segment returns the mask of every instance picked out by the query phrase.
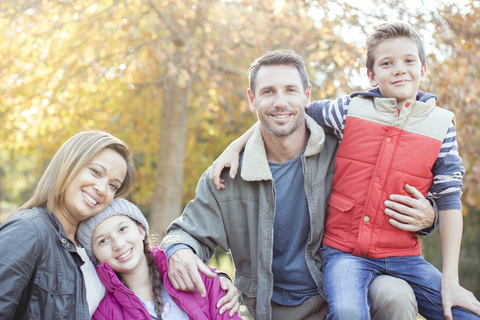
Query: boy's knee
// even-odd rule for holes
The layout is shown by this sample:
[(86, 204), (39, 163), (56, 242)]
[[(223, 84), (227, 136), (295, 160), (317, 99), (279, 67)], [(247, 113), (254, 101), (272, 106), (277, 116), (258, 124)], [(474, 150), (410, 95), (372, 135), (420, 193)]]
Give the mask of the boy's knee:
[(371, 314), (372, 320), (389, 319), (416, 319), (417, 313), (417, 304), (413, 290), (407, 282), (403, 280), (389, 276), (378, 276), (372, 283), (369, 290), (368, 295), (371, 306), (370, 312)]

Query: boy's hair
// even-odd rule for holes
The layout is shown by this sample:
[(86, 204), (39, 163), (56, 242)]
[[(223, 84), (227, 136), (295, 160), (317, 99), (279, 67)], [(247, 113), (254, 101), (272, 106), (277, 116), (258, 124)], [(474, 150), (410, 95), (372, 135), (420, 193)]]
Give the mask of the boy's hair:
[(374, 68), (375, 59), (374, 52), (377, 46), (382, 42), (388, 39), (407, 37), (411, 38), (417, 45), (422, 66), (426, 64), (426, 59), (423, 41), (414, 28), (409, 24), (405, 22), (387, 22), (373, 27), (373, 30), (368, 37), (366, 43), (366, 48), (367, 60), (366, 65), (368, 70), (370, 70), (375, 75)]
[(121, 186), (117, 191), (115, 195), (116, 198), (125, 196), (133, 189), (135, 180), (135, 167), (128, 146), (122, 141), (104, 131), (95, 131), (91, 130), (78, 133), (66, 141), (57, 152), (41, 178), (32, 197), (23, 205), (18, 210), (22, 210), (38, 206), (46, 207), (51, 213), (56, 206), (64, 207), (64, 193), (70, 183), (81, 169), (87, 165), (91, 160), (95, 156), (105, 149), (110, 149), (116, 152), (125, 159), (127, 170), (125, 178)]
[(308, 88), (309, 84), (308, 76), (303, 59), (301, 56), (290, 50), (277, 50), (268, 52), (254, 61), (251, 66), (247, 73), (249, 80), (249, 88), (255, 96), (255, 88), (256, 76), (259, 69), (263, 66), (268, 66), (285, 65), (295, 67), (299, 71), (302, 82), (303, 88), (305, 92)]

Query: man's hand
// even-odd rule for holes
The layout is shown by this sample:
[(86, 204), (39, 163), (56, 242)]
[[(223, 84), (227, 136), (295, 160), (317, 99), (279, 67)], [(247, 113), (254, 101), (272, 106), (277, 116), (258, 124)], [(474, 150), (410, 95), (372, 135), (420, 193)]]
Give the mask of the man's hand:
[(405, 231), (416, 232), (432, 226), (435, 218), (435, 213), (433, 208), (429, 201), (415, 188), (405, 184), (405, 190), (412, 196), (394, 195), (396, 194), (390, 195), (389, 200), (384, 203), (387, 208), (385, 209), (385, 213), (392, 218), (388, 221), (395, 227)]
[(206, 297), (206, 291), (205, 286), (199, 274), (200, 271), (206, 276), (210, 278), (214, 278), (218, 275), (212, 271), (189, 249), (181, 249), (171, 255), (168, 261), (169, 270), (168, 275), (175, 289), (182, 291), (194, 291), (200, 293), (202, 297)]
[(229, 313), (229, 317), (231, 317), (239, 310), (240, 304), (238, 300), (239, 298), (239, 294), (238, 290), (228, 278), (224, 277), (220, 277), (221, 282), (221, 286), (224, 291), (226, 291), (226, 295), (219, 300), (217, 304), (217, 308), (221, 308), (218, 314), (222, 314), (227, 310), (231, 309)]

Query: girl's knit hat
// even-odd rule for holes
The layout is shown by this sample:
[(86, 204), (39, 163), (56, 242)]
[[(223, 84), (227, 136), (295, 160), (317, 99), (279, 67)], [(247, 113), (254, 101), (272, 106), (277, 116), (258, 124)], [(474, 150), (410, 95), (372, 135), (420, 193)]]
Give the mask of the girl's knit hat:
[(124, 199), (114, 199), (106, 209), (96, 215), (82, 221), (79, 225), (76, 235), (76, 237), (81, 246), (85, 249), (89, 257), (94, 264), (99, 264), (93, 253), (92, 244), (93, 233), (96, 227), (107, 218), (118, 215), (125, 215), (140, 223), (144, 227), (145, 231), (148, 231), (149, 227), (146, 219), (139, 209), (132, 203)]

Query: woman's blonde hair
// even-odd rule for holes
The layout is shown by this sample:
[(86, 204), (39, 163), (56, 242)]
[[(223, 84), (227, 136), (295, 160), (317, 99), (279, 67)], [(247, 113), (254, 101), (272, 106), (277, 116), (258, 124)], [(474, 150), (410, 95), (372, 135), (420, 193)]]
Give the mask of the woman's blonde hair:
[(90, 162), (92, 158), (105, 149), (108, 148), (116, 152), (126, 160), (127, 169), (125, 178), (121, 186), (115, 194), (115, 198), (126, 196), (133, 188), (135, 179), (135, 169), (128, 146), (122, 141), (103, 131), (84, 131), (73, 136), (64, 143), (57, 152), (41, 178), (35, 190), (33, 195), (19, 210), (42, 206), (53, 212), (54, 207), (63, 206), (64, 202), (64, 192), (77, 173)]

